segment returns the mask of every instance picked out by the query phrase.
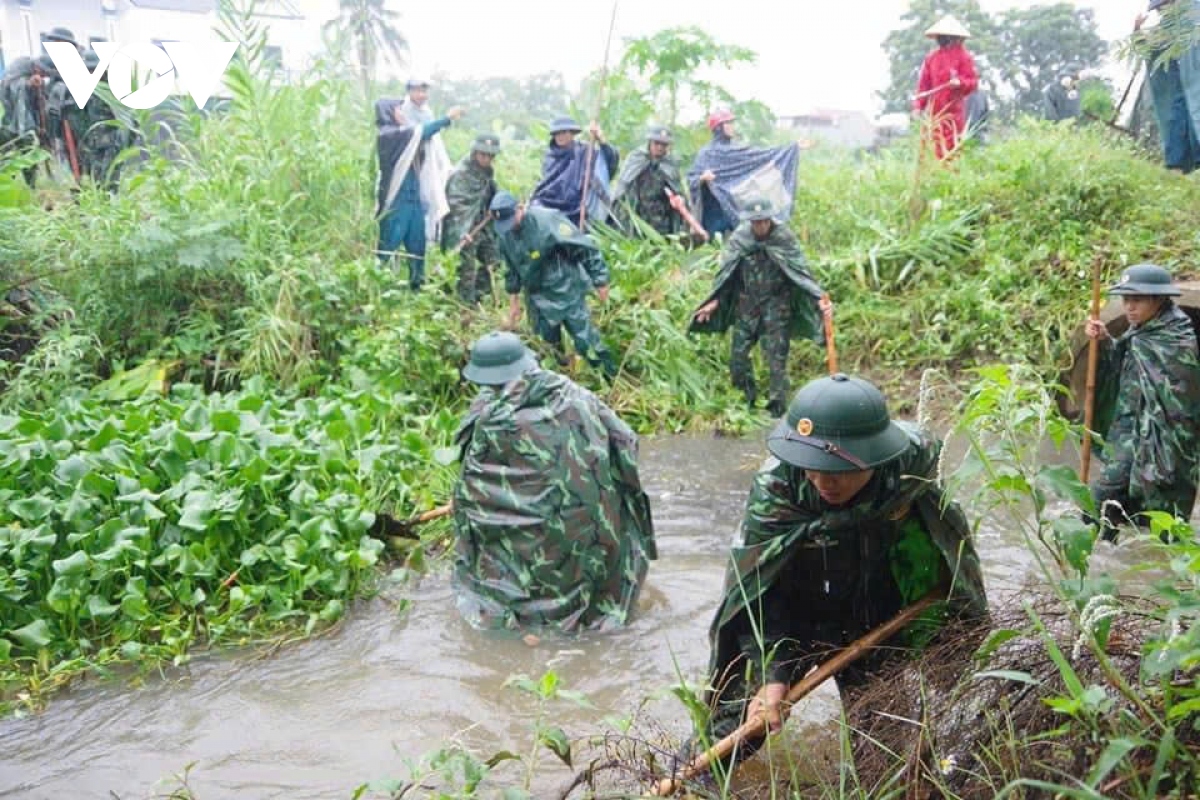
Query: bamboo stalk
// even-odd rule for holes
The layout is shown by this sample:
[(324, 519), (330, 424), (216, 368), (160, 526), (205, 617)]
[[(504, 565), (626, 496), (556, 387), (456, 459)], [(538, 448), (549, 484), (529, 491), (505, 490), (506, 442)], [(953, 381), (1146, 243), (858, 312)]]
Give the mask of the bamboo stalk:
[[(1099, 355), (1099, 339), (1089, 337), (1088, 354), (1084, 403), (1084, 433), (1081, 445), (1081, 456), (1080, 479), (1082, 483), (1088, 484), (1092, 450), (1092, 428), (1094, 423), (1096, 378)], [(1093, 264), (1091, 309), (1090, 320), (1099, 320), (1101, 285), (1101, 260), (1097, 257)]]

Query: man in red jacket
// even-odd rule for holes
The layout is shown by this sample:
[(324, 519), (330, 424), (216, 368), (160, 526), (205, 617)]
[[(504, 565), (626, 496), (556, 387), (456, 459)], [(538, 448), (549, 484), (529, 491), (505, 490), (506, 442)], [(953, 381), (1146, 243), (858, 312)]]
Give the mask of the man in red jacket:
[(938, 48), (927, 55), (922, 67), (913, 108), (919, 112), (929, 111), (928, 135), (932, 136), (937, 157), (942, 160), (954, 152), (960, 136), (966, 129), (966, 116), (965, 99), (978, 87), (978, 78), (973, 60), (963, 43), (970, 35), (966, 28), (953, 16), (947, 15), (928, 29), (925, 36), (937, 40)]

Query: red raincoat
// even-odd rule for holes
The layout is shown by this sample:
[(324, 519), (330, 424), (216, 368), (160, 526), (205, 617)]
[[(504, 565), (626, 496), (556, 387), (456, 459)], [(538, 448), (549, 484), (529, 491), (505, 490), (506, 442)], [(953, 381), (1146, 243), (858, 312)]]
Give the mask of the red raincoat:
[[(939, 159), (944, 158), (955, 149), (960, 135), (966, 130), (966, 116), (965, 99), (978, 87), (978, 78), (973, 59), (960, 41), (931, 51), (926, 57), (921, 70), (914, 107), (918, 111), (929, 110), (931, 118), (929, 129), (934, 140), (936, 154)], [(946, 85), (956, 76), (961, 84), (955, 87)]]

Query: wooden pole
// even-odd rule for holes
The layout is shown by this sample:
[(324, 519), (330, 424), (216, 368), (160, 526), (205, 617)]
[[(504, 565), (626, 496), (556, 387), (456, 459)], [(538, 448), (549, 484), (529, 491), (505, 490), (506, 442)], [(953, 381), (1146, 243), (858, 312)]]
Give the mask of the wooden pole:
[[(1096, 378), (1099, 356), (1099, 339), (1089, 337), (1087, 366), (1084, 403), (1084, 432), (1081, 447), (1080, 481), (1086, 485), (1089, 479), (1092, 445), (1092, 428), (1094, 423)], [(1093, 264), (1091, 309), (1090, 320), (1099, 320), (1101, 288), (1101, 260), (1097, 257)]]
[[(581, 232), (586, 232), (587, 204), (592, 171), (594, 162), (596, 146), (595, 140), (590, 138), (585, 164), (585, 171), (583, 179), (579, 220), (579, 228)], [(592, 121), (597, 122), (603, 107), (603, 100), (607, 79), (610, 49), (617, 11), (617, 0), (614, 0), (610, 21), (610, 25), (606, 42), (604, 59), (597, 101), (597, 109)]]
[(822, 313), (826, 346), (828, 371), (831, 376), (838, 372), (838, 367), (833, 317), (830, 297), (827, 293), (822, 296), (820, 305)]
[[(902, 610), (890, 620), (854, 641), (789, 689), (781, 711), (785, 719), (790, 712), (791, 706), (850, 664), (863, 656), (873, 648), (899, 632), (923, 612), (944, 598), (944, 589), (939, 589)], [(762, 738), (766, 732), (765, 721), (761, 716), (747, 721), (708, 750), (700, 754), (675, 777), (663, 779), (651, 791), (652, 796), (664, 797), (672, 795), (680, 789), (683, 783), (710, 769), (713, 762), (728, 757), (741, 742)]]

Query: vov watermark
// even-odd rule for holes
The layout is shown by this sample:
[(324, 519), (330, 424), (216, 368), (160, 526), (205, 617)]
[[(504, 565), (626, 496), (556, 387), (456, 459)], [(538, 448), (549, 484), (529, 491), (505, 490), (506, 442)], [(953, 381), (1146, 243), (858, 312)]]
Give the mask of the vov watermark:
[[(236, 50), (237, 44), (232, 42), (189, 43), (183, 42), (163, 42), (161, 47), (148, 43), (138, 43), (122, 46), (113, 43), (96, 41), (92, 46), (100, 60), (94, 72), (89, 71), (76, 47), (68, 42), (45, 42), (44, 46), (76, 104), (82, 109), (93, 94), (102, 76), (107, 69), (109, 87), (120, 103), (132, 109), (151, 109), (166, 101), (174, 87), (176, 78), (201, 109), (215, 90)], [(132, 83), (133, 65), (135, 61), (152, 70), (155, 76), (134, 92)]]

